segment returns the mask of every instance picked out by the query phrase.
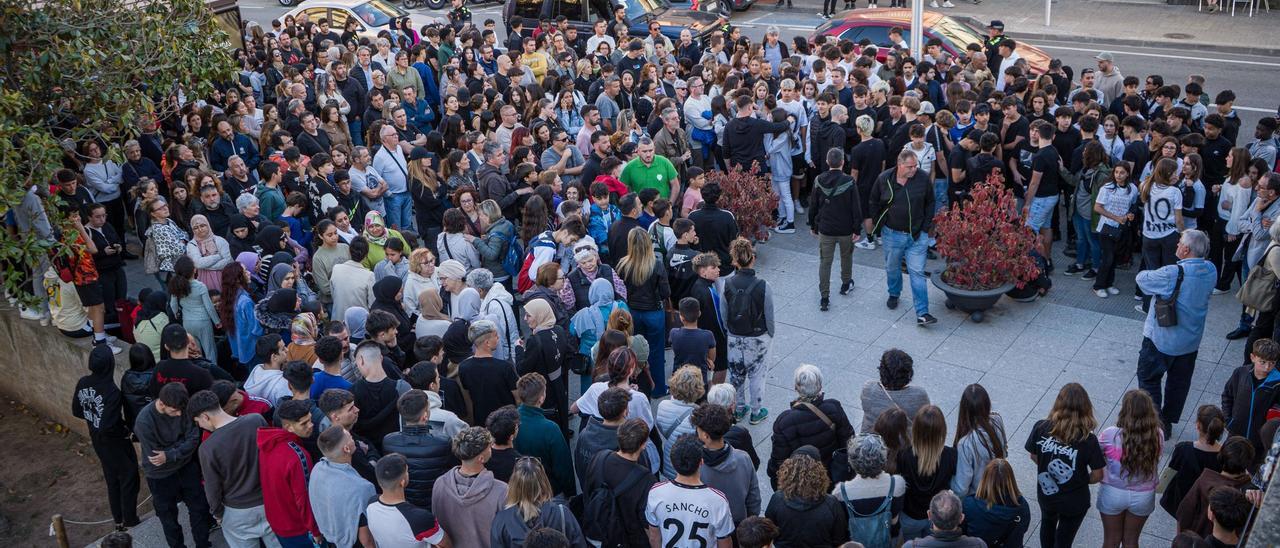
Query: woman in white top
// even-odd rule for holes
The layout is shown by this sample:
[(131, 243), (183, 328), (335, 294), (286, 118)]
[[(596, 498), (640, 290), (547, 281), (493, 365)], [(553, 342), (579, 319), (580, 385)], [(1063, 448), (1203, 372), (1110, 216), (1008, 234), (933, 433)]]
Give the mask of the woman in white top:
[(86, 184), (94, 200), (106, 207), (108, 221), (118, 234), (125, 235), (126, 223), (125, 225), (126, 212), (121, 187), (123, 180), (121, 166), (109, 159), (104, 159), (102, 149), (96, 140), (88, 140), (81, 147), (81, 153), (85, 159), (83, 170)]
[[(1179, 173), (1179, 188), (1184, 194), (1183, 214), (1185, 228), (1190, 229), (1198, 229), (1198, 221), (1204, 214), (1206, 195), (1206, 190), (1201, 179), (1203, 171), (1203, 162), (1201, 156), (1197, 153), (1189, 153), (1185, 157)], [(1185, 202), (1188, 197), (1192, 200), (1189, 204)]]
[(417, 338), (433, 335), (442, 337), (452, 323), (449, 316), (443, 312), (443, 301), (437, 288), (428, 288), (421, 291), (416, 299), (418, 316), (415, 324), (414, 333)]
[(1093, 210), (1099, 214), (1099, 221), (1095, 229), (1099, 234), (1099, 241), (1101, 252), (1098, 269), (1093, 288), (1096, 295), (1101, 298), (1106, 298), (1110, 295), (1118, 294), (1119, 290), (1114, 286), (1116, 250), (1129, 223), (1133, 221), (1132, 207), (1138, 196), (1137, 188), (1130, 181), (1132, 170), (1132, 163), (1120, 160), (1112, 169), (1112, 179), (1099, 190)]
[(437, 237), (436, 248), (441, 260), (455, 260), (462, 264), (467, 272), (480, 267), (482, 263), (478, 254), (472, 242), (476, 237), (466, 232), (466, 217), (461, 209), (448, 209), (443, 216), (443, 230)]
[(1125, 144), (1123, 137), (1120, 133), (1119, 129), (1120, 125), (1119, 119), (1114, 115), (1107, 115), (1102, 124), (1102, 135), (1098, 140), (1104, 147), (1110, 157), (1113, 164), (1122, 160)]
[(1160, 146), (1152, 158), (1144, 168), (1138, 180), (1141, 181), (1147, 181), (1160, 159), (1172, 159), (1176, 161), (1176, 168), (1175, 173), (1181, 173), (1183, 160), (1177, 156), (1180, 149), (1179, 141), (1173, 137), (1164, 137), (1160, 142)]
[(419, 311), (419, 294), (428, 289), (440, 289), (440, 284), (435, 272), (436, 266), (436, 257), (428, 248), (417, 248), (409, 254), (409, 262), (408, 273), (405, 279), (403, 290), (402, 304), (407, 314), (412, 314)]
[[(1150, 175), (1141, 181), (1140, 198), (1143, 204), (1142, 235), (1142, 256), (1145, 270), (1153, 270), (1176, 263), (1178, 259), (1175, 254), (1180, 232), (1185, 228), (1182, 215), (1183, 195), (1177, 184), (1178, 162), (1171, 158), (1165, 157), (1156, 161)], [(1143, 313), (1147, 310), (1150, 300), (1150, 295), (1143, 295), (1143, 304), (1138, 307)]]
[(1232, 260), (1244, 232), (1241, 221), (1248, 212), (1252, 199), (1254, 181), (1248, 174), (1250, 155), (1244, 147), (1235, 147), (1227, 154), (1226, 163), (1228, 174), (1222, 184), (1214, 185), (1212, 190), (1220, 196), (1217, 207), (1219, 217), (1225, 224), (1222, 233), (1221, 260), (1223, 265), (1214, 292), (1218, 294), (1227, 292), (1231, 288), (1232, 278), (1239, 278), (1243, 284), (1241, 262)]

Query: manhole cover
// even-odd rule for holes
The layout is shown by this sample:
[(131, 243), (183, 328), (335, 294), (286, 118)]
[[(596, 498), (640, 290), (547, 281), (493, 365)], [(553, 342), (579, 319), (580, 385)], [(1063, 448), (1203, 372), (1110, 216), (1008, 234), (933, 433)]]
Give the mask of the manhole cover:
[(1185, 33), (1167, 33), (1162, 36), (1169, 39), (1184, 40), (1194, 38), (1194, 35), (1189, 34)]

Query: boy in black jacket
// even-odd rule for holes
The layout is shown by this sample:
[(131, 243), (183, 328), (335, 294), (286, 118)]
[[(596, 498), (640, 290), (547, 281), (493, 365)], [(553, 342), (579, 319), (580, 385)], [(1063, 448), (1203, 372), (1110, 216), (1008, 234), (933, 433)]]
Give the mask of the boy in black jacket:
[(110, 508), (117, 529), (131, 527), (140, 523), (136, 510), (140, 483), (138, 473), (137, 458), (123, 414), (123, 397), (114, 380), (115, 359), (108, 345), (98, 345), (93, 347), (89, 357), (89, 373), (78, 381), (72, 403), (73, 415), (84, 420), (88, 427), (93, 448), (100, 461), (108, 491)]
[(1257, 455), (1264, 455), (1259, 431), (1266, 420), (1267, 411), (1280, 401), (1280, 371), (1276, 371), (1276, 362), (1280, 357), (1280, 344), (1268, 337), (1254, 342), (1251, 354), (1251, 364), (1242, 366), (1234, 371), (1224, 387), (1221, 398), (1222, 408), (1228, 417), (1227, 427), (1229, 434), (1247, 437), (1254, 447)]
[[(720, 287), (720, 260), (714, 253), (706, 252), (694, 257), (693, 266), (698, 277), (693, 283), (690, 296), (698, 301), (701, 312), (698, 322), (698, 327), (712, 332), (715, 338), (717, 348), (727, 348), (727, 336), (722, 318), (724, 311), (723, 298)], [(728, 367), (727, 352), (717, 352), (713, 366), (713, 385), (725, 382)]]
[(852, 255), (854, 243), (861, 239), (860, 235), (863, 216), (858, 191), (853, 178), (843, 172), (844, 156), (841, 148), (831, 148), (826, 153), (826, 164), (830, 169), (815, 178), (815, 188), (810, 197), (809, 225), (811, 232), (819, 238), (820, 263), (819, 272), (820, 309), (826, 312), (829, 308), (830, 272), (837, 243), (839, 246), (841, 265), (841, 295), (847, 295), (854, 285), (852, 278)]

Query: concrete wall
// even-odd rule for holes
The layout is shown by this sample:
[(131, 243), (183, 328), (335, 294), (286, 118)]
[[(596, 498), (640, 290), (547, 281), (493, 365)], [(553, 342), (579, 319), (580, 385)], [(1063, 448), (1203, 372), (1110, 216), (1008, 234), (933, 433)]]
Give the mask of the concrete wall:
[[(53, 326), (41, 326), (39, 322), (21, 319), (17, 309), (6, 307), (0, 310), (0, 394), (22, 402), (45, 417), (67, 426), (84, 436), (88, 434), (85, 423), (71, 414), (71, 403), (75, 386), (80, 377), (88, 373), (87, 363), (91, 345), (91, 338), (73, 339), (64, 336)], [(117, 355), (116, 379), (127, 369), (127, 351)]]

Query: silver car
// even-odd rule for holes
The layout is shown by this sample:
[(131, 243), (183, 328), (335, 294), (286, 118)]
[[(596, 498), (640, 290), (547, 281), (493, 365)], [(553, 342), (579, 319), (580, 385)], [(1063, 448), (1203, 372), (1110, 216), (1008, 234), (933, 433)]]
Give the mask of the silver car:
[[(444, 22), (442, 18), (411, 14), (390, 0), (319, 0), (310, 1), (289, 11), (283, 18), (291, 15), (296, 19), (305, 14), (310, 21), (315, 22), (322, 18), (327, 18), (331, 28), (341, 32), (348, 20), (355, 18), (360, 24), (358, 31), (359, 36), (374, 40), (379, 32), (391, 29), (390, 24), (404, 17), (409, 17), (415, 30), (421, 29), (425, 25)], [(288, 0), (292, 3), (297, 0)]]

